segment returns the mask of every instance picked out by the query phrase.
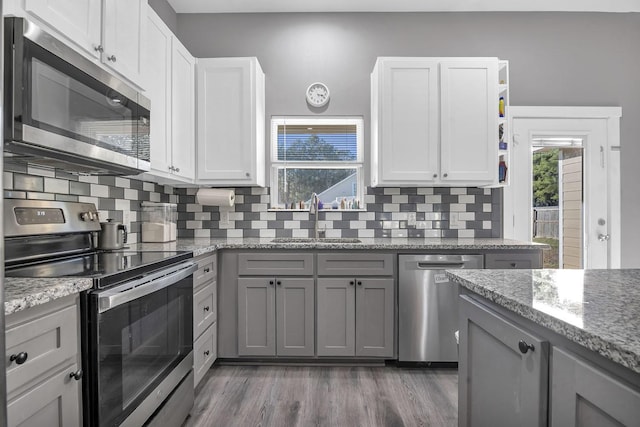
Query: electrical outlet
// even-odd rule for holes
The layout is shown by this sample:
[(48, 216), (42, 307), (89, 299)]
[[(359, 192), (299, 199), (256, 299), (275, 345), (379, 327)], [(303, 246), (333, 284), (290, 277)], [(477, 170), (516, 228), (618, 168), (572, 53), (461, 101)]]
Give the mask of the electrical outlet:
[(407, 218), (407, 225), (408, 227), (415, 228), (416, 226), (416, 213), (414, 212), (409, 212)]
[(220, 209), (220, 221), (219, 221), (221, 226), (229, 226), (229, 211), (227, 210), (222, 209), (221, 211)]
[(452, 229), (459, 229), (460, 227), (459, 214), (458, 212), (450, 212), (449, 219), (449, 228)]

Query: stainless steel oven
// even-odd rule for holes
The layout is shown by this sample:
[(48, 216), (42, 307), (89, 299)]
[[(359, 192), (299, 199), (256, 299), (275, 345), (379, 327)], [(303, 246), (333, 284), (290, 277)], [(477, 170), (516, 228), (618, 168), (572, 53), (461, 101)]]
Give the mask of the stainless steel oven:
[(31, 22), (22, 18), (5, 18), (4, 133), (5, 157), (15, 161), (23, 161), (82, 173), (103, 174), (133, 174), (150, 170), (150, 101), (137, 91), (59, 41)]
[(87, 277), (93, 280), (92, 288), (80, 294), (83, 375), (75, 378), (82, 381), (84, 426), (106, 426), (179, 425), (188, 415), (194, 401), (193, 369), (193, 274), (197, 268), (190, 252), (172, 251), (103, 251), (95, 249), (94, 236), (100, 229), (96, 207), (89, 203), (5, 199), (3, 208), (5, 237), (5, 276), (28, 278)]
[(142, 426), (158, 407), (181, 382), (186, 379), (193, 366), (192, 306), (193, 291), (192, 276), (197, 267), (191, 262), (187, 262), (163, 269), (106, 289), (92, 291), (86, 294), (83, 300), (84, 310), (88, 316), (86, 326), (87, 361), (84, 365), (91, 367), (85, 382), (85, 425), (98, 426)]

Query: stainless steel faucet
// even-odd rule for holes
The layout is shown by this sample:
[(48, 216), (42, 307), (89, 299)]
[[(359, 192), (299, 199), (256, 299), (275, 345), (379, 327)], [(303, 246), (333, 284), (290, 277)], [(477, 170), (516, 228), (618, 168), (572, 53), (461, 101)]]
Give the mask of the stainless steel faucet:
[(309, 215), (315, 215), (314, 224), (314, 231), (313, 238), (318, 239), (320, 234), (318, 229), (319, 207), (319, 199), (318, 195), (314, 192), (311, 197), (309, 209)]

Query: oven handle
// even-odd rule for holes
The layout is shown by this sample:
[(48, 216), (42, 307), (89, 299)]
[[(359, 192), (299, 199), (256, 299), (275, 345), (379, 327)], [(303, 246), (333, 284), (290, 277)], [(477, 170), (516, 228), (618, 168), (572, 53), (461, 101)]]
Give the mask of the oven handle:
[(98, 293), (98, 312), (102, 313), (121, 305), (152, 293), (172, 285), (185, 278), (193, 274), (198, 269), (197, 264), (190, 262), (185, 262), (174, 267), (150, 274), (138, 279)]

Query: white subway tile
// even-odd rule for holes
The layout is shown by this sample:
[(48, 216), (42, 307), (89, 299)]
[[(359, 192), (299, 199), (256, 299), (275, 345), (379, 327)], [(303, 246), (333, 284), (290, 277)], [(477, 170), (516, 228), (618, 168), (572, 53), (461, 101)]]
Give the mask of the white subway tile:
[(95, 184), (99, 183), (98, 182), (98, 176), (92, 175), (89, 176), (85, 175), (81, 175), (77, 178), (79, 178), (79, 182)]
[(485, 188), (484, 191), (484, 195), (491, 195), (491, 189), (489, 188)]
[(266, 203), (257, 203), (251, 205), (251, 211), (254, 212), (260, 212), (265, 211), (269, 208), (268, 207)]
[(335, 221), (342, 220), (342, 213), (340, 212), (326, 212), (325, 217), (326, 220), (329, 221)]
[(383, 204), (383, 211), (386, 212), (399, 212), (399, 205), (397, 204), (390, 203), (387, 203)]
[(160, 193), (152, 192), (149, 196), (151, 202), (160, 202), (161, 198), (161, 197)]
[(459, 219), (462, 220), (467, 221), (471, 221), (475, 220), (475, 212), (460, 212), (459, 215)]
[(28, 165), (27, 168), (27, 174), (32, 175), (34, 175), (46, 177), (55, 177), (55, 170), (50, 168), (43, 167), (32, 165)]
[(458, 238), (474, 238), (475, 236), (475, 232), (474, 230), (470, 230), (462, 229), (458, 231)]
[(254, 229), (266, 229), (267, 227), (267, 221), (261, 220), (255, 220), (251, 221), (251, 228)]
[(235, 204), (243, 204), (244, 202), (244, 195), (239, 194), (241, 195), (235, 195)]
[(452, 204), (454, 203), (450, 204), (450, 212), (465, 212), (466, 210), (466, 205), (464, 204)]
[(251, 190), (251, 194), (254, 195), (260, 195), (267, 194), (267, 188), (259, 187), (252, 187)]
[(207, 238), (211, 236), (210, 230), (208, 229), (198, 229), (194, 230), (194, 237), (199, 238)]
[(400, 188), (395, 188), (388, 187), (384, 188), (384, 194), (387, 195), (396, 195), (400, 194)]
[(430, 195), (434, 194), (434, 191), (432, 187), (420, 187), (422, 188), (417, 188), (417, 194), (420, 195)]
[(340, 229), (326, 229), (326, 237), (331, 238), (338, 238), (342, 237)]
[(300, 227), (300, 221), (290, 220), (285, 220), (284, 223), (284, 228), (289, 229), (299, 229)]
[(408, 195), (404, 195), (398, 194), (392, 196), (392, 203), (399, 203), (397, 204), (404, 203), (408, 203)]
[(492, 207), (491, 203), (483, 203), (483, 212), (492, 212)]
[(243, 237), (243, 230), (241, 229), (231, 229), (227, 230), (227, 237), (230, 238), (239, 238)]
[(13, 173), (8, 172), (4, 172), (3, 177), (3, 183), (4, 189), (10, 190), (13, 189)]
[(203, 228), (202, 227), (202, 221), (189, 220), (187, 221), (186, 222), (186, 228), (195, 230)]
[(399, 221), (382, 221), (382, 225), (383, 229), (395, 229), (399, 228)]
[(143, 182), (143, 191), (155, 192), (155, 184), (151, 182)]
[(424, 237), (427, 238), (440, 238), (441, 236), (441, 230), (437, 229), (432, 229), (430, 230), (425, 230), (424, 233)]
[(459, 195), (458, 198), (458, 202), (460, 203), (471, 204), (475, 203), (475, 195)]
[(433, 227), (432, 221), (417, 221), (416, 224), (416, 228), (419, 229), (432, 229)]
[(96, 184), (91, 184), (90, 188), (90, 192), (92, 196), (97, 197), (101, 197), (105, 198), (109, 197), (109, 190), (108, 186), (104, 185)]
[(115, 186), (117, 187), (126, 188), (130, 188), (131, 182), (131, 180), (126, 178), (118, 177), (116, 177), (115, 180)]
[(310, 214), (307, 212), (293, 212), (293, 220), (301, 221), (304, 220), (309, 220), (309, 218)]
[(426, 195), (425, 198), (426, 203), (434, 204), (439, 203), (441, 203), (441, 195)]
[(263, 238), (272, 238), (276, 237), (276, 230), (274, 229), (261, 229), (260, 232), (260, 237)]
[(292, 237), (299, 238), (305, 238), (309, 236), (308, 231), (309, 230), (303, 229), (293, 229), (292, 232)]
[(92, 203), (96, 205), (97, 207), (98, 202), (98, 198), (96, 197), (83, 196), (79, 196), (77, 200), (81, 203)]
[(467, 189), (465, 188), (450, 188), (450, 194), (453, 195), (466, 195), (467, 193)]
[(44, 191), (48, 193), (69, 194), (69, 181), (60, 179), (44, 177)]
[(408, 218), (408, 213), (406, 212), (392, 212), (392, 220), (402, 221), (406, 221)]
[(375, 231), (372, 229), (359, 229), (358, 232), (358, 237), (361, 238), (374, 238), (375, 236)]
[(196, 203), (189, 203), (187, 204), (186, 205), (186, 212), (202, 212), (203, 210), (203, 206)]
[(375, 195), (371, 194), (368, 194), (364, 196), (364, 203), (367, 204), (371, 204), (375, 203)]
[(227, 224), (220, 222), (219, 225), (219, 229), (227, 229), (227, 230), (231, 229), (235, 229), (235, 221), (231, 221), (231, 219)]
[(433, 204), (429, 203), (425, 203), (427, 204), (417, 204), (417, 206), (416, 207), (418, 212), (423, 212), (428, 213), (433, 211)]
[(425, 220), (432, 221), (437, 221), (441, 220), (442, 216), (443, 215), (439, 212), (426, 212), (425, 215)]
[(232, 221), (240, 220), (240, 221), (244, 219), (244, 212), (229, 211), (229, 220)]
[(211, 220), (211, 212), (198, 212), (194, 213), (194, 219), (204, 221)]
[(124, 198), (128, 200), (139, 200), (139, 194), (138, 190), (131, 189), (125, 188), (124, 191)]
[(366, 229), (366, 222), (364, 221), (351, 220), (349, 225), (351, 229)]
[(362, 221), (366, 221), (375, 220), (375, 213), (373, 212), (360, 212), (359, 215), (359, 219)]
[(260, 213), (260, 218), (261, 220), (270, 221), (276, 220), (276, 212), (272, 212), (265, 211), (261, 212)]
[(121, 211), (130, 211), (131, 207), (131, 203), (127, 200), (117, 199), (115, 201), (115, 209)]
[(391, 232), (391, 237), (397, 238), (404, 237), (408, 237), (408, 231), (405, 229), (392, 229)]
[(482, 224), (483, 227), (482, 228), (486, 230), (492, 228), (492, 224), (491, 221), (483, 221)]

